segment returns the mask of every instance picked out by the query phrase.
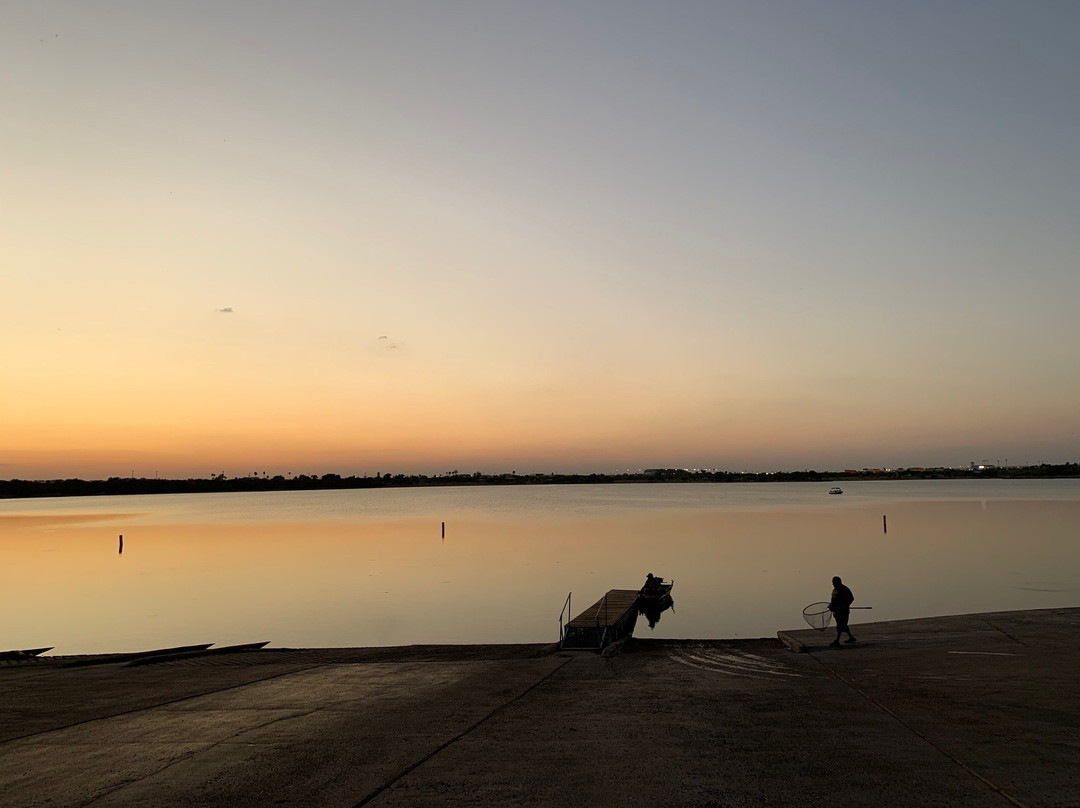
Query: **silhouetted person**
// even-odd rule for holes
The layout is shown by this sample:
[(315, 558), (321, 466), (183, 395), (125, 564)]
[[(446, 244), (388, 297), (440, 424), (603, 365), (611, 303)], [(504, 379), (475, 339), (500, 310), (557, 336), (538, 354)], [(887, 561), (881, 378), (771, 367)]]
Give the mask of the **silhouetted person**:
[(840, 577), (832, 577), (833, 588), (828, 608), (832, 612), (836, 625), (836, 639), (831, 643), (831, 647), (840, 647), (840, 641), (841, 635), (846, 633), (848, 637), (846, 643), (853, 643), (857, 640), (851, 633), (848, 625), (851, 605), (854, 600), (854, 596), (851, 590), (843, 584)]
[(647, 574), (645, 583), (643, 587), (642, 592), (646, 594), (654, 594), (657, 590), (661, 579), (656, 578), (651, 572)]

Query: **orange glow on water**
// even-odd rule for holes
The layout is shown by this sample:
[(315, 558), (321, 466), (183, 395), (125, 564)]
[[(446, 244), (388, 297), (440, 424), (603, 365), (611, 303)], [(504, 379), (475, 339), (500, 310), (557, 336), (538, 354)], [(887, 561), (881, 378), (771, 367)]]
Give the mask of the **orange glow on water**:
[(153, 514), (0, 515), (5, 563), (0, 572), (0, 590), (19, 620), (6, 622), (0, 645), (6, 649), (57, 645), (57, 653), (133, 650), (211, 641), (220, 645), (267, 640), (278, 646), (396, 645), (413, 643), (544, 642), (556, 637), (558, 610), (569, 591), (580, 609), (611, 588), (636, 588), (648, 571), (676, 579), (676, 608), (650, 636), (702, 637), (769, 636), (779, 629), (799, 627), (799, 608), (827, 596), (831, 575), (842, 574), (875, 620), (1006, 609), (1076, 605), (1080, 584), (1074, 537), (1080, 525), (1080, 502), (891, 502), (888, 534), (882, 532), (880, 507), (682, 511), (661, 509), (607, 515), (531, 514), (527, 518), (455, 511), (443, 540), (438, 519), (411, 516), (245, 522), (188, 523), (157, 519)]

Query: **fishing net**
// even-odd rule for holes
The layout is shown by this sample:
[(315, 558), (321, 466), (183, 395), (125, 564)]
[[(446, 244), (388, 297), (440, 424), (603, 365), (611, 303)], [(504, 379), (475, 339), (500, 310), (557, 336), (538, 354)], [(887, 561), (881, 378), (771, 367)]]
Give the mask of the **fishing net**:
[(807, 623), (813, 628), (820, 631), (824, 631), (830, 624), (832, 620), (832, 612), (828, 609), (829, 604), (826, 602), (817, 602), (809, 605), (803, 609), (803, 616)]

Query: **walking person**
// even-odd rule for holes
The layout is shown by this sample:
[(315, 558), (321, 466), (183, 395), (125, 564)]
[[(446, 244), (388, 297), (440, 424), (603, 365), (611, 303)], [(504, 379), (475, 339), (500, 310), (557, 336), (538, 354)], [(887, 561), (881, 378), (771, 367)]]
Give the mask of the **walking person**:
[(850, 608), (854, 598), (853, 592), (844, 584), (839, 576), (832, 578), (833, 588), (828, 608), (832, 612), (836, 625), (836, 638), (829, 646), (834, 647), (840, 647), (840, 637), (846, 633), (848, 637), (845, 643), (853, 643), (857, 641), (849, 629)]

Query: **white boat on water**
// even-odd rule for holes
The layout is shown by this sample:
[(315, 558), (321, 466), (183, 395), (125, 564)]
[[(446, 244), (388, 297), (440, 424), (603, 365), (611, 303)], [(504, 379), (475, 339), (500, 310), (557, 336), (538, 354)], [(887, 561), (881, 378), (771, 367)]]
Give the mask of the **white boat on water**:
[(843, 490), (839, 487), (833, 487), (827, 492), (831, 495), (843, 494)]

